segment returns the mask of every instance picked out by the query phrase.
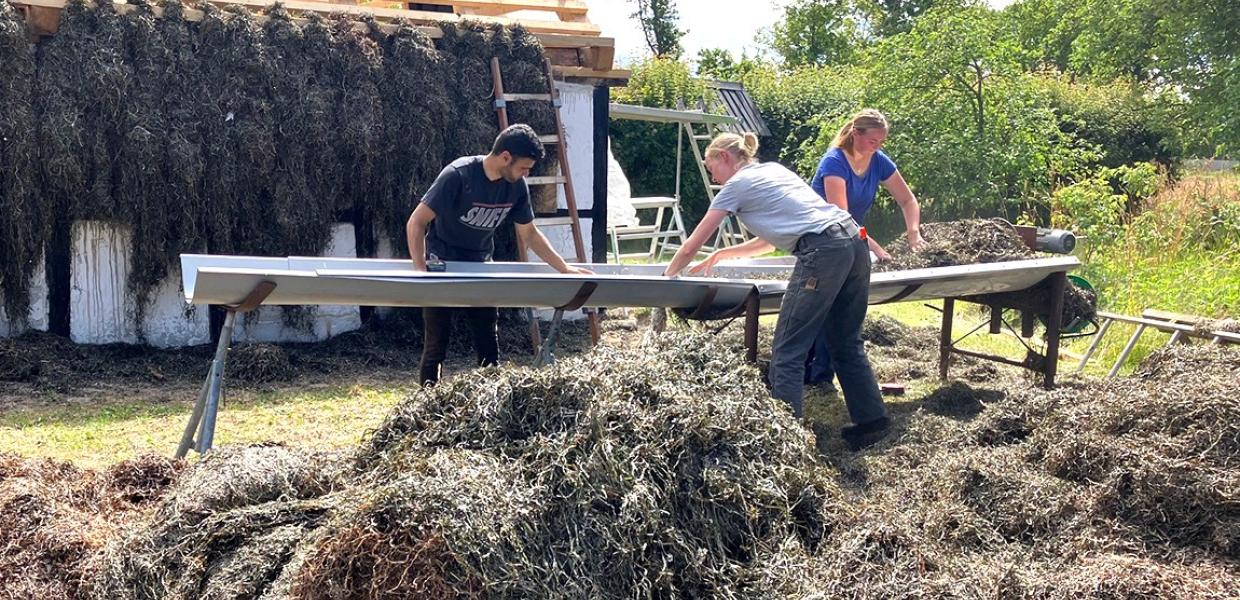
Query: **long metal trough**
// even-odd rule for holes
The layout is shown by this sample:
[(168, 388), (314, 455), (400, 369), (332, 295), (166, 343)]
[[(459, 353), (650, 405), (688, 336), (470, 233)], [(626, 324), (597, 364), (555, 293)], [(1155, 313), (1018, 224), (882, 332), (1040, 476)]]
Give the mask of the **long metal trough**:
[[(726, 262), (715, 268), (711, 277), (663, 277), (663, 265), (585, 264), (595, 275), (561, 275), (545, 265), (530, 263), (448, 263), (445, 273), (414, 272), (408, 260), (287, 257), (281, 258), (182, 254), (183, 286), (187, 303), (238, 305), (264, 280), (276, 284), (263, 305), (301, 305), (334, 304), (378, 306), (481, 306), (555, 308), (572, 303), (586, 282), (597, 285), (583, 305), (589, 307), (642, 307), (695, 308), (708, 298), (710, 307), (720, 311), (740, 305), (755, 288), (760, 296), (762, 313), (778, 312), (793, 257)], [(1070, 271), (1081, 264), (1073, 256), (879, 273), (871, 277), (870, 304), (967, 296), (1023, 290), (1037, 284), (1052, 273)]]
[[(747, 359), (757, 359), (759, 314), (778, 311), (795, 259), (791, 257), (729, 262), (715, 268), (711, 277), (663, 277), (663, 265), (585, 265), (596, 273), (589, 275), (559, 274), (546, 265), (527, 263), (448, 263), (444, 273), (415, 272), (408, 260), (293, 257), (281, 258), (185, 254), (181, 256), (184, 296), (189, 303), (224, 305), (227, 309), (212, 365), (175, 454), (183, 458), (192, 447), (202, 454), (211, 448), (236, 316), (264, 305), (309, 305), (332, 304), (376, 306), (515, 307), (554, 308), (556, 316), (539, 356), (547, 356), (562, 312), (583, 307), (665, 307), (697, 320), (744, 316)], [(951, 352), (1026, 365), (956, 349), (950, 337), (952, 308), (955, 298), (991, 303), (992, 311), (1000, 310), (998, 295), (1029, 290), (1031, 296), (1044, 296), (1029, 306), (1052, 313), (1048, 327), (1048, 357), (1039, 368), (1050, 386), (1055, 374), (1065, 273), (1080, 264), (1073, 256), (881, 273), (871, 276), (870, 304), (944, 298), (940, 372), (945, 377)], [(1033, 293), (1050, 281), (1050, 295)]]

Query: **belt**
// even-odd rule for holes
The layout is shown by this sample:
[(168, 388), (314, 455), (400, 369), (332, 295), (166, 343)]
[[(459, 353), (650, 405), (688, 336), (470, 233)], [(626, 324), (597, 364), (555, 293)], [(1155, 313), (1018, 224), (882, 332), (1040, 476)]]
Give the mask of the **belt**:
[(794, 247), (794, 252), (802, 250), (810, 246), (815, 240), (822, 239), (845, 238), (857, 238), (861, 240), (867, 239), (868, 235), (864, 227), (858, 227), (854, 221), (850, 219), (845, 221), (830, 224), (820, 231), (806, 234), (800, 237)]

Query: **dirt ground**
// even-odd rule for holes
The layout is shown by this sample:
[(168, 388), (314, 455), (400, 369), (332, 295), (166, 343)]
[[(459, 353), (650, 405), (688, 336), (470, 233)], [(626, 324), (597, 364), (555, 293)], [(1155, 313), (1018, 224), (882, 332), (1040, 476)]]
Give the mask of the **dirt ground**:
[[(112, 402), (187, 402), (196, 397), (210, 366), (214, 345), (168, 350), (121, 344), (96, 346), (80, 345), (50, 334), (32, 333), (13, 339), (0, 340), (0, 410), (67, 405), (95, 406)], [(413, 317), (376, 323), (322, 343), (236, 344), (229, 354), (225, 378), (230, 391), (290, 393), (321, 388), (359, 385), (378, 388), (408, 388), (417, 376), (422, 337)], [(937, 330), (907, 326), (882, 316), (868, 319), (864, 334), (878, 381), (903, 385), (911, 395), (937, 385)], [(637, 345), (649, 333), (651, 314), (646, 310), (614, 310), (603, 316), (601, 346), (627, 348)], [(848, 420), (839, 394), (808, 386), (806, 405), (808, 421), (817, 431), (823, 451), (836, 436), (827, 433)], [(953, 364), (952, 376), (1001, 387), (1031, 385), (1033, 377), (1013, 368), (962, 357)], [(533, 365), (534, 358), (525, 324), (510, 315), (500, 322), (501, 361), (520, 365)], [(689, 322), (672, 317), (668, 328), (716, 332), (721, 344), (742, 348), (742, 322)], [(590, 350), (589, 328), (584, 320), (564, 321), (555, 353), (562, 358)], [(463, 322), (458, 324), (444, 369), (445, 378), (471, 369), (476, 363)], [(759, 348), (759, 367), (766, 373), (775, 318), (763, 318)], [(909, 398), (890, 397), (898, 406)], [(917, 410), (915, 401), (906, 410)]]
[[(215, 344), (176, 349), (160, 349), (128, 344), (80, 345), (61, 337), (33, 331), (17, 338), (0, 339), (0, 410), (26, 406), (106, 402), (110, 399), (159, 402), (194, 399), (208, 371), (215, 351)], [(226, 365), (227, 384), (233, 389), (270, 391), (310, 389), (324, 385), (358, 384), (379, 386), (390, 384), (406, 386), (416, 378), (421, 346), (421, 333), (417, 314), (411, 311), (319, 343), (234, 343)], [(500, 336), (501, 359), (519, 364), (532, 364), (532, 347), (525, 325), (512, 315), (501, 317)], [(476, 364), (465, 323), (457, 321), (444, 374), (457, 373)], [(565, 321), (557, 348), (560, 353), (573, 354), (590, 347), (585, 321)], [(632, 319), (614, 318), (607, 321), (608, 340), (623, 340), (625, 331), (637, 327)]]

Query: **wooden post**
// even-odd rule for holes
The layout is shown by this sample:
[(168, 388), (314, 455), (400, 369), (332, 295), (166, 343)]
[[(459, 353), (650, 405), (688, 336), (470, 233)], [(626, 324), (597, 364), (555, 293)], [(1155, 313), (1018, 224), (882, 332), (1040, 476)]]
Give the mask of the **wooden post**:
[(1056, 272), (1050, 276), (1049, 305), (1050, 314), (1047, 319), (1046, 333), (1047, 341), (1044, 365), (1044, 387), (1049, 389), (1054, 387), (1054, 380), (1057, 373), (1057, 368), (1064, 302), (1064, 297), (1067, 283), (1066, 272)]
[(948, 370), (952, 345), (952, 330), (955, 298), (944, 298), (943, 303), (943, 311), (940, 335), (940, 351), (939, 372), (941, 380), (946, 380), (948, 375)]
[(751, 363), (757, 363), (760, 307), (760, 301), (759, 294), (756, 288), (749, 295), (745, 302), (745, 330), (746, 360)]

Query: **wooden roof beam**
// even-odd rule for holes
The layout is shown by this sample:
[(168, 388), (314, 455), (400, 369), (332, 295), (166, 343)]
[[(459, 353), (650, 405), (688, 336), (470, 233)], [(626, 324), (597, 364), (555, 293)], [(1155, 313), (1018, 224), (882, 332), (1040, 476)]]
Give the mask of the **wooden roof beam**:
[[(557, 75), (578, 79), (603, 81), (609, 85), (621, 84), (628, 79), (629, 71), (612, 69), (615, 46), (614, 38), (534, 32), (555, 66)], [(7, 0), (27, 13), (27, 23), (37, 35), (52, 35), (58, 30), (60, 13), (67, 0)], [(361, 7), (320, 4), (314, 10), (290, 11), (295, 15), (299, 12), (331, 13), (340, 8), (353, 8), (357, 11), (341, 11), (361, 15), (372, 11)], [(443, 32), (437, 25), (417, 24), (416, 28), (431, 38), (442, 38)], [(204, 17), (204, 12), (186, 7), (183, 14), (188, 21), (199, 21)], [(386, 33), (396, 32), (397, 25), (380, 21), (379, 28)], [(270, 4), (257, 0), (246, 0), (245, 5), (266, 8)], [(117, 3), (115, 8), (122, 13), (137, 9), (131, 5)], [(244, 4), (234, 1), (216, 0), (214, 5)], [(163, 9), (157, 5), (150, 7), (155, 15), (162, 16)], [(266, 16), (255, 14), (255, 21), (265, 22)], [(441, 17), (441, 13), (421, 13)], [(314, 4), (306, 2), (296, 2), (301, 5)], [(416, 11), (396, 11), (407, 13)]]
[[(544, 34), (558, 35), (583, 40), (594, 40), (589, 45), (599, 45), (604, 38), (599, 38), (600, 29), (591, 23), (571, 23), (544, 21), (525, 21), (499, 17), (476, 16), (464, 17), (455, 14), (367, 7), (361, 6), (290, 0), (281, 3), (291, 13), (315, 12), (323, 14), (342, 13), (360, 16), (369, 14), (382, 21), (411, 20), (419, 24), (431, 25), (441, 22), (459, 22), (471, 20), (486, 23), (496, 23), (507, 26), (520, 25), (540, 37)], [(273, 2), (266, 0), (210, 0), (212, 4), (222, 7), (233, 5), (243, 6), (256, 13), (272, 6)], [(13, 5), (60, 9), (65, 6), (67, 0), (7, 0)], [(131, 5), (116, 3), (118, 10), (133, 9)], [(433, 28), (440, 33), (432, 37), (441, 37), (442, 33), (437, 26)], [(201, 12), (187, 8), (186, 14)], [(610, 45), (614, 46), (614, 39)]]

